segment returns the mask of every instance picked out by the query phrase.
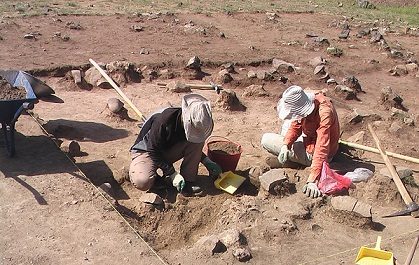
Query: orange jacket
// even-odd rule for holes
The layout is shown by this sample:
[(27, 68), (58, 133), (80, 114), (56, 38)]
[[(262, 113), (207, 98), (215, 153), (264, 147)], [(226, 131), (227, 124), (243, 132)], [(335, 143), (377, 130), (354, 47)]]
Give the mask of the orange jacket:
[(307, 152), (313, 155), (309, 179), (315, 180), (320, 177), (323, 161), (326, 161), (335, 155), (339, 147), (340, 128), (337, 113), (333, 105), (330, 100), (320, 93), (316, 95), (314, 101), (315, 107), (312, 113), (306, 117), (300, 120), (296, 120), (292, 122), (284, 138), (284, 141), (290, 149), (292, 145), (303, 132), (303, 141)]

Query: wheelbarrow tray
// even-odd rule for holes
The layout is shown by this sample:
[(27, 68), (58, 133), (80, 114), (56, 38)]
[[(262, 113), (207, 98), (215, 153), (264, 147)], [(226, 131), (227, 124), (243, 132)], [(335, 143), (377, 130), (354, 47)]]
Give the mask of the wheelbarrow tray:
[[(15, 152), (14, 145), (14, 137), (15, 123), (21, 114), (25, 109), (32, 108), (34, 104), (38, 102), (38, 99), (35, 94), (29, 82), (23, 82), (21, 86), (25, 87), (26, 93), (26, 98), (18, 99), (14, 99), (0, 100), (0, 121), (4, 137), (5, 144), (10, 156), (13, 156)], [(7, 77), (1, 76), (6, 80), (13, 85)]]
[(35, 97), (39, 98), (52, 95), (56, 92), (53, 89), (43, 82), (35, 77), (24, 71), (20, 70), (0, 70), (0, 76), (1, 76), (14, 86), (22, 86), (26, 88), (31, 88), (31, 94)]

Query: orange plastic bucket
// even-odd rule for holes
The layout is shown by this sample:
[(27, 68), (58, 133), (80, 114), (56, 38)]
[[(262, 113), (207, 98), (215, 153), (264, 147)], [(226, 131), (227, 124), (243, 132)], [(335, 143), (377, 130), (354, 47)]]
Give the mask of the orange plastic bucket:
[(206, 145), (207, 155), (209, 159), (218, 164), (222, 168), (222, 172), (233, 171), (235, 170), (239, 161), (242, 151), (243, 153), (243, 148), (238, 144), (231, 141), (225, 138), (221, 137), (223, 140), (208, 141)]

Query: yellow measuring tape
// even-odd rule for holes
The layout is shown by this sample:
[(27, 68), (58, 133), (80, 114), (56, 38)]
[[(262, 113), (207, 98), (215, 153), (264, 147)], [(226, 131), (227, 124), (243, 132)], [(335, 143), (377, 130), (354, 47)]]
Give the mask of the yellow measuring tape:
[[(118, 214), (128, 226), (135, 234), (140, 239), (160, 261), (162, 264), (169, 265), (163, 259), (163, 258), (159, 256), (157, 252), (147, 243), (139, 233), (128, 221), (115, 207), (112, 202), (110, 202), (97, 186), (94, 185), (91, 181), (73, 161), (65, 152), (63, 152), (64, 154), (73, 165), (78, 171), (82, 177), (90, 183), (96, 190)], [(30, 115), (40, 127), (46, 136), (48, 136), (56, 146), (60, 149), (59, 145), (58, 144), (50, 135), (46, 130), (38, 121), (33, 115), (32, 112), (28, 112)]]

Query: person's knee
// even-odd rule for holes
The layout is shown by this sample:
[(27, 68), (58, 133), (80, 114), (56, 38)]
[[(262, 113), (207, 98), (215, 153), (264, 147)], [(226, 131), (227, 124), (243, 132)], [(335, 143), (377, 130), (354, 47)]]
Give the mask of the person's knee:
[(271, 138), (270, 133), (266, 133), (264, 134), (263, 135), (261, 141), (261, 146), (266, 149), (267, 145), (268, 147), (268, 143), (269, 143)]
[(152, 184), (152, 182), (150, 178), (147, 179), (136, 176), (132, 174), (130, 174), (130, 179), (133, 186), (140, 190), (145, 191), (149, 190), (151, 188)]
[(143, 190), (141, 191), (146, 191), (150, 189), (153, 183), (153, 175), (147, 174), (144, 173), (139, 167), (134, 164), (132, 164), (130, 168), (129, 175), (131, 183), (138, 189)]

